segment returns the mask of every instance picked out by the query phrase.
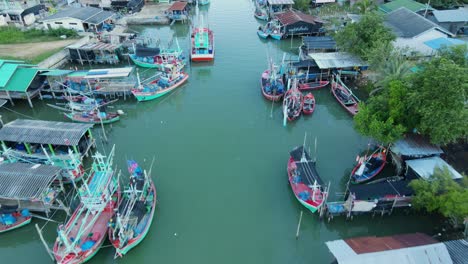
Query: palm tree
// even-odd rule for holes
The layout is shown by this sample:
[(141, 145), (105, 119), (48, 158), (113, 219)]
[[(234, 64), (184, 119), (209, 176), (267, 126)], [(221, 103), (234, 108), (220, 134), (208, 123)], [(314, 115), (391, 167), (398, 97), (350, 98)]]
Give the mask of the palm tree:
[(361, 0), (355, 4), (356, 7), (359, 12), (359, 13), (364, 14), (369, 13), (369, 12), (377, 9), (377, 6), (374, 0)]

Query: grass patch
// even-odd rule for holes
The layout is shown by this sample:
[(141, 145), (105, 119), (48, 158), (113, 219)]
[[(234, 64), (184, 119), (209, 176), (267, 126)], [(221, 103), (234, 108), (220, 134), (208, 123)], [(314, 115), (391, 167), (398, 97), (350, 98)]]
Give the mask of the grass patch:
[(37, 56), (29, 58), (21, 58), (10, 56), (2, 56), (0, 59), (9, 60), (19, 60), (24, 61), (29, 64), (37, 64), (48, 58), (56, 53), (61, 52), (59, 51), (63, 50), (63, 46), (59, 48), (54, 49), (38, 54)]
[(64, 35), (68, 38), (72, 38), (78, 36), (77, 32), (69, 29), (59, 28), (60, 29), (42, 30), (36, 29), (22, 30), (15, 27), (9, 26), (0, 27), (0, 44), (15, 44), (24, 43), (43, 42), (59, 40), (61, 39), (60, 36)]

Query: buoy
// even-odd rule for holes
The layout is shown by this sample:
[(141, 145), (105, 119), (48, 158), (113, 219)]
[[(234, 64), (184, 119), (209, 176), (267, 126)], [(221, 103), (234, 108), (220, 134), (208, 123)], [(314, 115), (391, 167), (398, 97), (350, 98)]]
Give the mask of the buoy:
[(117, 110), (117, 114), (120, 115), (124, 115), (124, 111), (122, 110)]

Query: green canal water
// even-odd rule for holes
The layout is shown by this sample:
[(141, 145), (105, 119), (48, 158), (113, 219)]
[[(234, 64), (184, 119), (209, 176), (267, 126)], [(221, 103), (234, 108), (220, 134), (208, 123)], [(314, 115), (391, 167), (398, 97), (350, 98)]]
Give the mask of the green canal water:
[[(317, 137), (317, 169), (325, 182), (331, 182), (331, 199), (339, 199), (338, 193), (344, 191), (344, 183), (352, 168), (357, 154), (367, 148), (368, 139), (359, 136), (353, 128), (352, 119), (335, 100), (327, 89), (315, 92), (317, 103), (316, 113), (309, 117), (303, 117), (286, 128), (282, 126), (282, 114), (280, 105), (264, 100), (259, 89), (259, 76), (267, 66), (267, 54), (278, 62), (286, 51), (288, 58), (297, 54), (298, 41), (261, 41), (254, 32), (260, 23), (253, 18), (253, 3), (249, 0), (214, 0), (207, 9), (209, 23), (215, 32), (216, 44), (216, 59), (213, 64), (193, 65), (187, 68), (190, 78), (186, 86), (159, 100), (139, 104), (133, 99), (121, 100), (114, 106), (127, 112), (121, 121), (105, 128), (110, 143), (98, 143), (99, 149), (109, 150), (112, 144), (116, 145), (115, 165), (125, 172), (126, 158), (132, 158), (147, 166), (154, 155), (156, 160), (152, 173), (158, 190), (158, 207), (150, 233), (143, 242), (122, 259), (113, 260), (114, 252), (110, 246), (102, 249), (89, 263), (223, 263), (227, 264), (274, 263), (330, 263), (333, 258), (325, 246), (326, 241), (357, 236), (394, 234), (418, 231), (435, 234), (433, 217), (398, 212), (384, 217), (358, 216), (352, 222), (338, 217), (329, 223), (308, 212), (295, 200), (287, 181), (286, 167), (289, 149), (302, 144), (305, 132), (314, 157), (314, 141)], [(32, 224), (16, 231), (2, 234), (0, 238), (0, 263), (51, 263)], [(132, 28), (148, 35), (162, 38), (162, 45), (173, 32), (183, 47), (188, 47), (189, 30), (187, 25), (175, 25), (171, 27), (140, 27)], [(15, 110), (38, 119), (65, 121), (63, 116), (45, 105), (51, 101), (34, 100), (34, 110), (22, 102), (17, 104)], [(50, 222), (44, 229), (45, 237), (51, 246), (56, 236), (56, 224)], [(301, 209), (304, 211), (299, 239), (294, 238)], [(3, 120), (8, 123), (19, 115), (3, 112)], [(34, 220), (33, 224), (45, 225), (43, 220)], [(101, 130), (95, 127), (94, 134), (100, 136)]]

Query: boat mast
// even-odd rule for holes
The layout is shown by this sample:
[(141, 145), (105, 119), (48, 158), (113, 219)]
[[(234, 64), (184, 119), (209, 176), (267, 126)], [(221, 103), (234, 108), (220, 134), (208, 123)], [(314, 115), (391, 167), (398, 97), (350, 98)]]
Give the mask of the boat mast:
[(301, 162), (306, 162), (307, 160), (305, 156), (305, 148), (307, 136), (307, 132), (306, 131), (304, 138), (304, 140), (302, 148)]

